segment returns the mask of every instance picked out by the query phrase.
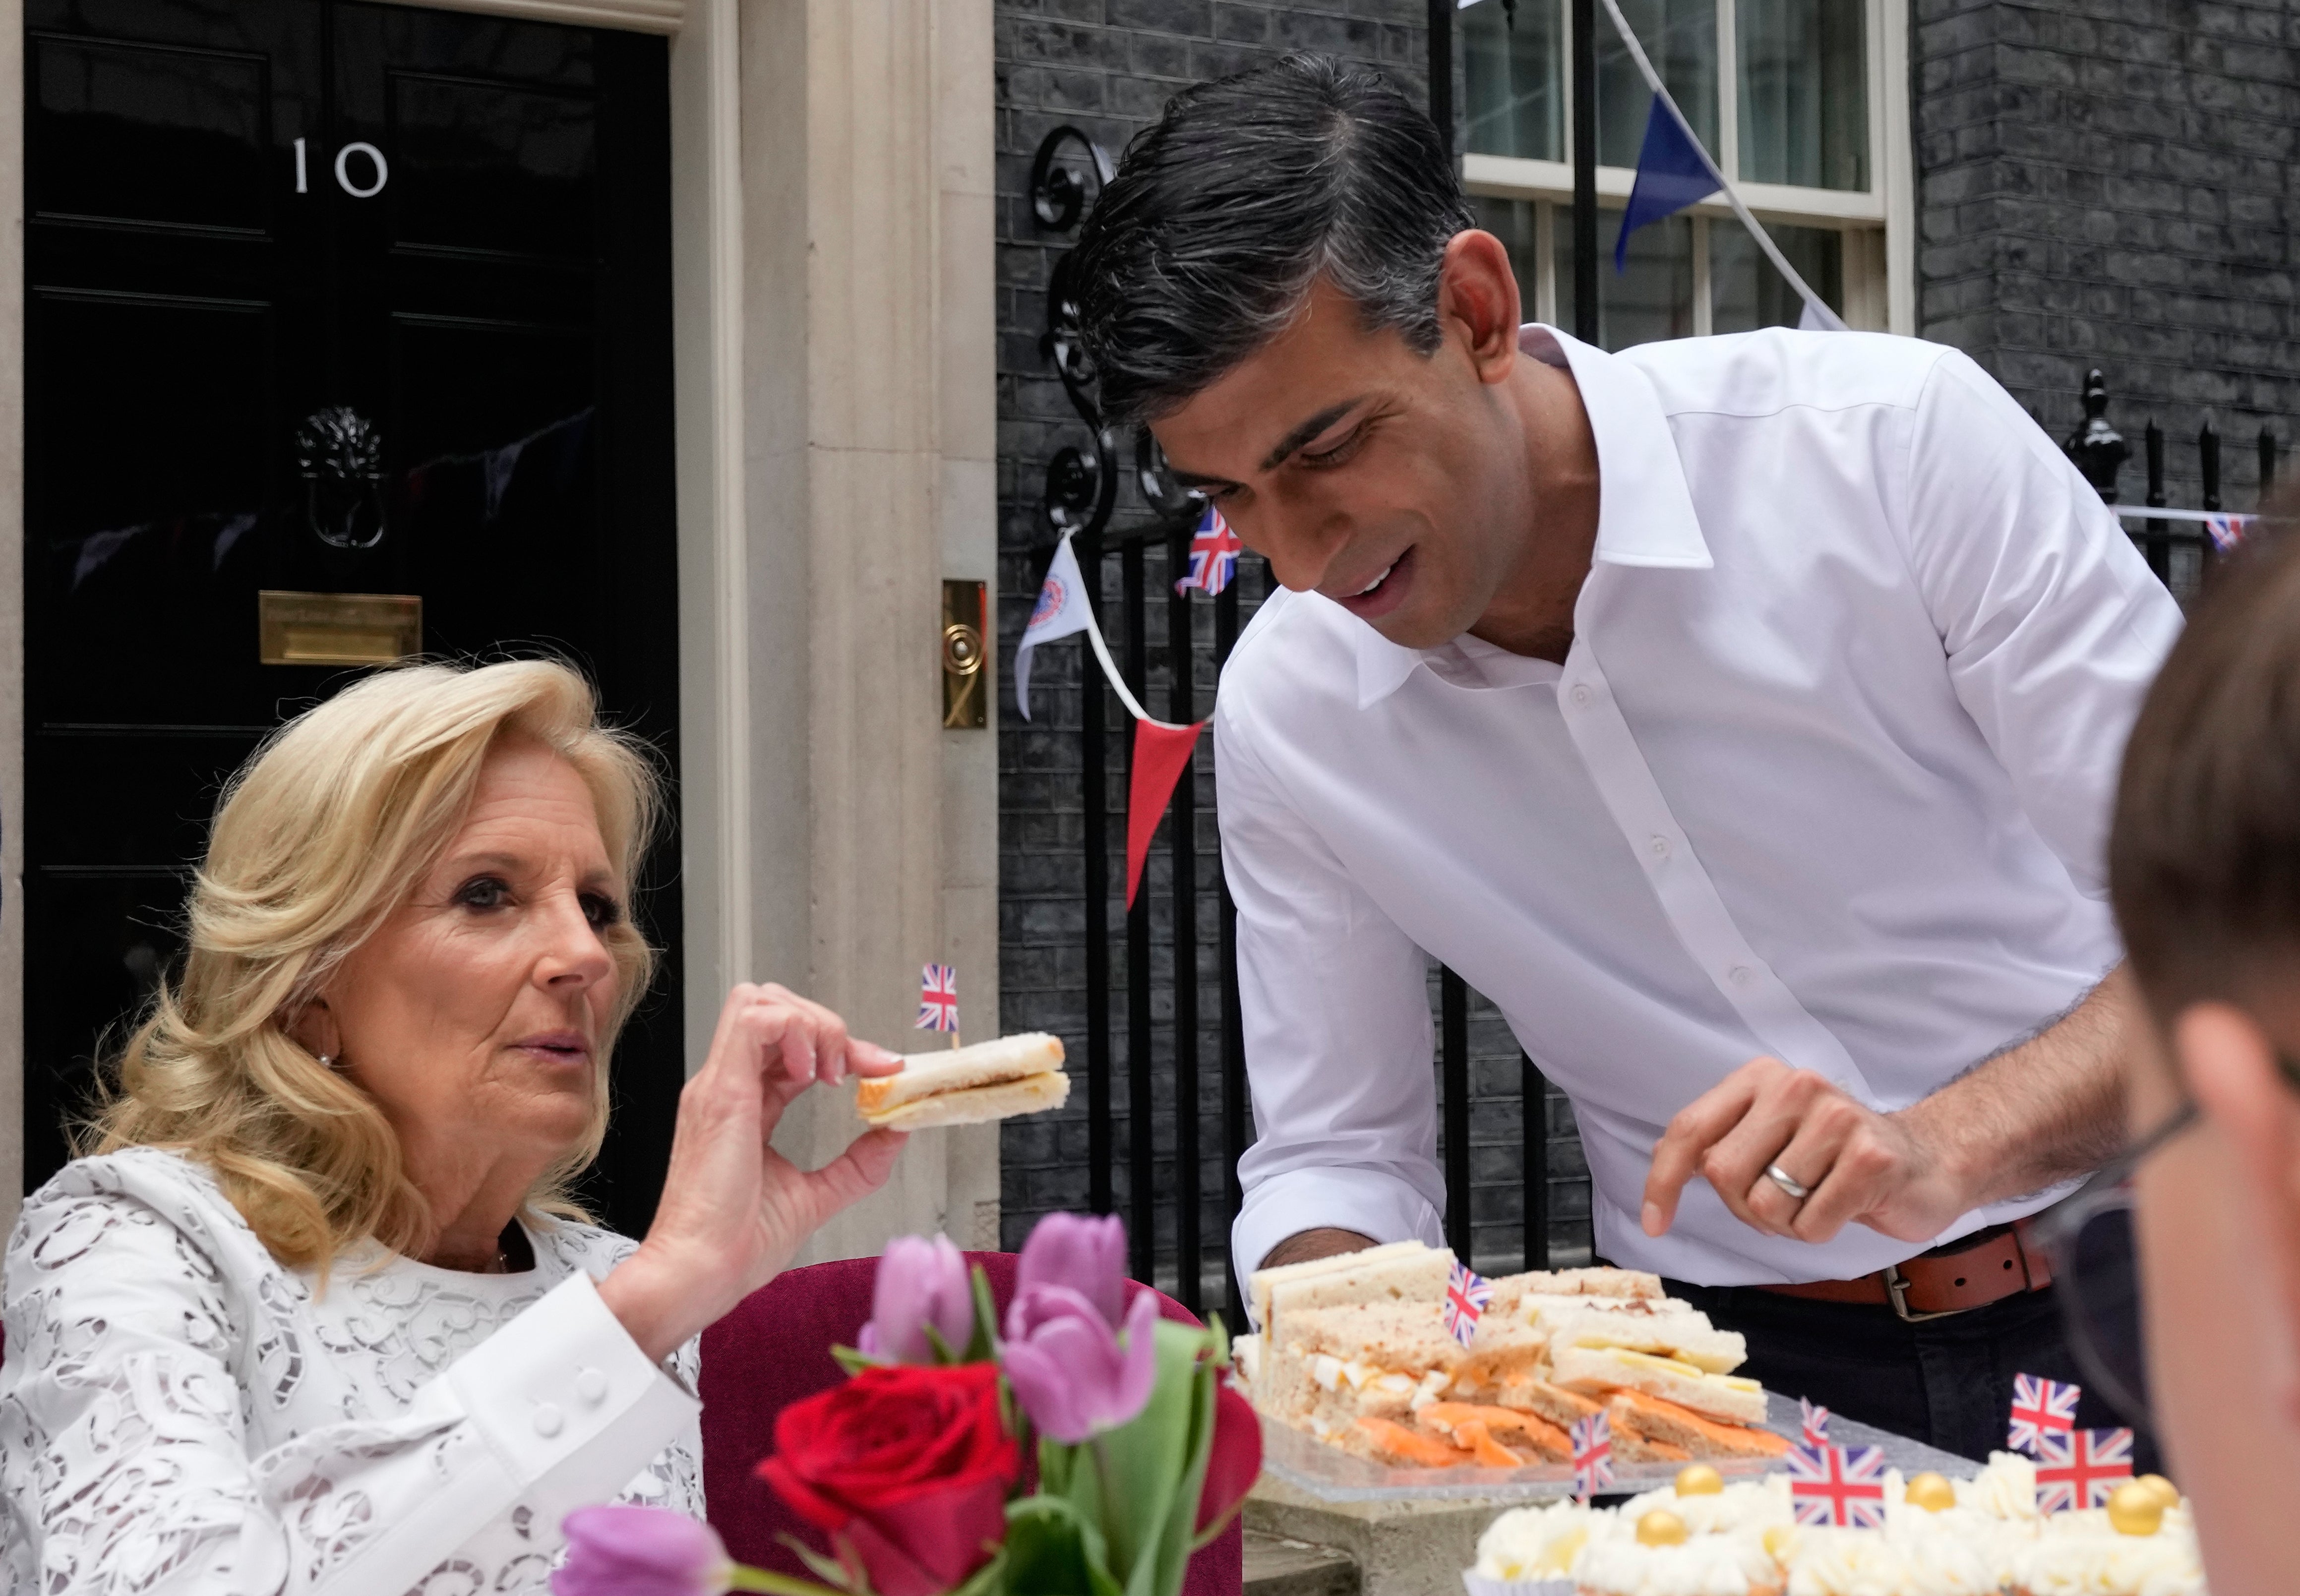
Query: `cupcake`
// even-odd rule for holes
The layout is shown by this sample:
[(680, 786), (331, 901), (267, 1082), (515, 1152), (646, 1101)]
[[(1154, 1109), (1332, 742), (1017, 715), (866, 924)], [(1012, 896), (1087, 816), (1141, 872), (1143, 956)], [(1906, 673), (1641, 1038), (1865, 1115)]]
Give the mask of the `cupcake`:
[(2074, 1510), (2048, 1516), (2017, 1562), (2009, 1586), (2021, 1596), (2203, 1596), (2205, 1580), (2190, 1512), (2168, 1484), (2152, 1476), (2120, 1486), (2105, 1509)]
[[(1581, 1551), (1573, 1576), (1580, 1596), (1782, 1596), (1782, 1568), (1761, 1532), (1743, 1530), (1702, 1534), (1690, 1534), (1664, 1509), (1651, 1511), (1637, 1522), (1634, 1534), (1592, 1539)], [(1674, 1525), (1655, 1534), (1656, 1521), (1666, 1519)]]
[(1542, 1582), (1570, 1581), (1579, 1558), (1591, 1540), (1626, 1533), (1619, 1515), (1567, 1500), (1545, 1506), (1520, 1508), (1502, 1514), (1479, 1540), (1477, 1561), (1471, 1572), (1473, 1587), (1538, 1586)]
[(1663, 1510), (1676, 1514), (1691, 1534), (1699, 1535), (1745, 1530), (1758, 1533), (1793, 1525), (1794, 1516), (1788, 1476), (1775, 1474), (1760, 1479), (1726, 1484), (1707, 1466), (1696, 1465), (1680, 1471), (1675, 1484), (1636, 1495), (1621, 1509), (1622, 1517), (1633, 1525), (1650, 1511)]

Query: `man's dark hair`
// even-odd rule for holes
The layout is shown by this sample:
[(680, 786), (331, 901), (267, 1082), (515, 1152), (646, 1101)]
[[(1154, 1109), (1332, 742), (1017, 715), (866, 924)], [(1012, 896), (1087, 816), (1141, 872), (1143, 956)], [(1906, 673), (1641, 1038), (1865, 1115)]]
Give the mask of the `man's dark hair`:
[(1081, 343), (1099, 374), (1102, 407), (1112, 422), (1139, 422), (1171, 411), (1246, 359), (1288, 324), (1315, 279), (1322, 276), (1357, 304), (1369, 328), (1396, 328), (1417, 353), (1430, 354), (1439, 344), (1437, 287), (1447, 241), (1475, 224), (1435, 124), (1376, 71), (1304, 53), (1180, 93), (1128, 147), (1119, 171), (1096, 203), (1067, 266), (1081, 312)]
[[(2216, 999), (2243, 1004), (2266, 989), (2291, 985), (2292, 960), (2300, 955), (2300, 533), (2254, 522), (2255, 540), (2218, 569), (2144, 702), (2126, 751), (2109, 851), (2112, 896), (2134, 972), (2158, 1021), (2167, 1024), (2191, 1003)], [(2288, 496), (2281, 507), (2288, 516), (2300, 503)]]

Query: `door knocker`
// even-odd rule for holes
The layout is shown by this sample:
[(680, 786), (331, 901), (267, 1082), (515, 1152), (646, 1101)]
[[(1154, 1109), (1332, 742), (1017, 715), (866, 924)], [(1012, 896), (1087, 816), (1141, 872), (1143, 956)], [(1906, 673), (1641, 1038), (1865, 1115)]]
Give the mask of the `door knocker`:
[(383, 453), (380, 436), (371, 423), (346, 406), (330, 406), (316, 411), (303, 422), (296, 436), (297, 465), (305, 487), (307, 526), (319, 541), (336, 548), (356, 550), (372, 548), (381, 541), (386, 530), (383, 495)]

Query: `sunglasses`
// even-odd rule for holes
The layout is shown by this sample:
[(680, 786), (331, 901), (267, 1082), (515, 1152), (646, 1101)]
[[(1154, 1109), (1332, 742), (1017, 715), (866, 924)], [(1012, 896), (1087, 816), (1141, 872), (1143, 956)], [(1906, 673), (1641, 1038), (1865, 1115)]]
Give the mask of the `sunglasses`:
[[(2193, 1101), (2185, 1101), (2174, 1113), (2100, 1168), (2076, 1193), (2034, 1219), (2029, 1229), (2050, 1259), (2071, 1349), (2090, 1390), (2106, 1401), (2128, 1424), (2153, 1432), (2143, 1322), (2141, 1282), (2133, 1229), (2134, 1175), (2141, 1162), (2198, 1122), (2202, 1111)], [(2288, 1086), (2300, 1092), (2300, 1062), (2279, 1054), (2276, 1062)]]

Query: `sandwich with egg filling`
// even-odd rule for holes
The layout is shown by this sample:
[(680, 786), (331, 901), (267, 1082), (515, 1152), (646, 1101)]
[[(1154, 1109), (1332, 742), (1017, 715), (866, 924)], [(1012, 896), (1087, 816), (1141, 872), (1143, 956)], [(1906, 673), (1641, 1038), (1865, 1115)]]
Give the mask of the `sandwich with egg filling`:
[(1363, 1417), (1411, 1424), (1415, 1411), (1442, 1399), (1465, 1351), (1445, 1330), (1435, 1302), (1380, 1302), (1281, 1310), (1275, 1341), (1265, 1341), (1255, 1392), (1263, 1412), (1349, 1450), (1363, 1450), (1356, 1421)]
[(1070, 1082), (1062, 1068), (1064, 1052), (1061, 1040), (1047, 1034), (1022, 1034), (946, 1052), (907, 1056), (898, 1074), (858, 1081), (856, 1107), (863, 1119), (873, 1126), (908, 1131), (940, 1126), (986, 1123), (1060, 1107), (1067, 1099)]

